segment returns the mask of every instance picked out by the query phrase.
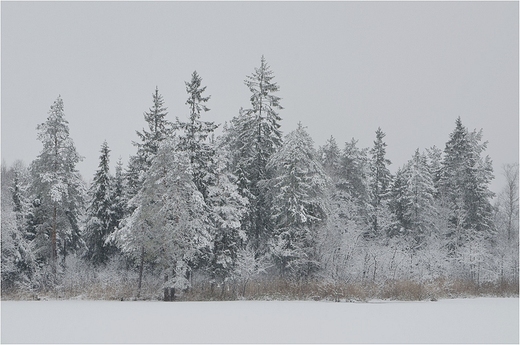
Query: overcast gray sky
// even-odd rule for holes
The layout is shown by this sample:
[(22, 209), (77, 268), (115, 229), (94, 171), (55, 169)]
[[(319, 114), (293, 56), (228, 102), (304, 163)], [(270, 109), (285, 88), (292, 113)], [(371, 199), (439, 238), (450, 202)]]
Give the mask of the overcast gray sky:
[(111, 149), (112, 167), (120, 155), (126, 163), (135, 150), (131, 143), (145, 124), (142, 113), (152, 106), (152, 93), (157, 85), (165, 100), (170, 120), (187, 118), (185, 85), (194, 69), (200, 74), (211, 98), (205, 119), (222, 123), (237, 115), (239, 107), (249, 107), (249, 91), (242, 81), (260, 64), (260, 56), (264, 54), (280, 87), (282, 130), (288, 134), (301, 120), (319, 147), (333, 134), (341, 147), (354, 136), (362, 147), (372, 146), (378, 125), (386, 132), (387, 156), (393, 163), (389, 168), (393, 172), (411, 157), (416, 148), (422, 149), (435, 145), (443, 149), (458, 116), (470, 130), (483, 128), (497, 178), (491, 187), (496, 192), (502, 187), (501, 164), (518, 161), (518, 97), (518, 2), (9, 2), (1, 1), (1, 64), (2, 157), (8, 165), (18, 158), (30, 163), (41, 151), (41, 143), (36, 140), (36, 126), (46, 120), (49, 108), (60, 93), (63, 98), (71, 135), (79, 152), (85, 159), (78, 167), (87, 181), (91, 179), (97, 167), (100, 147), (105, 138)]

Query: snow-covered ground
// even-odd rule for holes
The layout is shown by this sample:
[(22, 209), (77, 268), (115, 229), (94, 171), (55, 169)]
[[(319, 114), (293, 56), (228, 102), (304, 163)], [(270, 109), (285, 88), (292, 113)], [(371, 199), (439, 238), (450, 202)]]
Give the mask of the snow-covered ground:
[(519, 343), (519, 298), (478, 298), (469, 299), (442, 300), (435, 302), (402, 302), (388, 301), (363, 303), (292, 301), (173, 302), (65, 301), (1, 301), (1, 343), (8, 343)]

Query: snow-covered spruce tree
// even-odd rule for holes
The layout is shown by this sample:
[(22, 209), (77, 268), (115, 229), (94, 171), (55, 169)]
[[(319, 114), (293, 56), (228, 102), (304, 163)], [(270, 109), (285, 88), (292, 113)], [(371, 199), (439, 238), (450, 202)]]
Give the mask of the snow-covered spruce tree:
[(86, 213), (86, 223), (84, 237), (87, 247), (86, 258), (95, 265), (106, 263), (113, 251), (112, 245), (104, 242), (115, 229), (114, 224), (114, 214), (111, 187), (112, 176), (110, 175), (109, 160), (109, 154), (110, 150), (106, 141), (104, 141), (101, 147), (101, 153), (99, 165), (90, 188), (89, 194), (90, 200)]
[[(242, 141), (246, 139), (245, 136), (240, 136), (240, 130), (243, 129), (246, 120), (243, 108), (240, 108), (239, 115), (234, 117), (228, 126), (226, 122), (223, 127), (223, 134), (220, 139), (220, 145), (224, 148), (227, 153), (228, 159), (230, 169), (237, 178), (237, 184), (240, 194), (250, 200), (254, 199), (254, 195), (250, 191), (251, 182), (248, 177), (247, 168), (248, 168), (246, 156), (249, 155), (248, 148), (251, 148), (250, 145)], [(250, 204), (247, 216), (242, 221), (242, 226), (249, 234), (253, 227), (252, 222), (253, 216), (248, 214), (252, 211), (252, 207)]]
[(493, 226), (490, 199), (494, 194), (487, 188), (493, 176), (491, 161), (488, 156), (481, 158), (481, 153), (485, 150), (487, 143), (480, 143), (482, 136), (481, 132), (470, 132), (463, 126), (460, 117), (456, 121), (456, 128), (450, 135), (450, 139), (446, 144), (439, 183), (439, 196), (451, 211), (450, 218), (451, 225), (448, 235), (452, 240), (452, 246), (460, 246), (470, 236), (473, 231), (482, 232), (489, 232), (493, 230)]
[(34, 239), (34, 233), (29, 233), (28, 223), (31, 216), (31, 202), (30, 193), (31, 179), (30, 172), (26, 165), (21, 161), (17, 160), (8, 171), (6, 183), (10, 185), (9, 190), (12, 197), (13, 204), (18, 226), (24, 235), (24, 238), (30, 242)]
[(341, 152), (334, 137), (332, 135), (327, 141), (324, 146), (320, 147), (318, 151), (318, 156), (320, 157), (320, 161), (325, 171), (330, 178), (334, 179), (339, 176), (341, 167)]
[[(136, 195), (141, 186), (143, 180), (143, 176), (150, 166), (153, 159), (157, 153), (160, 142), (169, 137), (172, 132), (172, 124), (165, 118), (167, 114), (163, 98), (156, 87), (155, 91), (152, 95), (153, 99), (153, 105), (148, 112), (144, 112), (144, 119), (148, 125), (149, 131), (143, 129), (142, 132), (136, 131), (141, 142), (132, 142), (137, 148), (137, 154), (131, 157), (125, 174), (126, 182), (126, 200), (129, 200)], [(132, 213), (131, 209), (127, 212)]]
[(208, 192), (208, 184), (212, 182), (207, 180), (213, 175), (210, 169), (212, 166), (215, 150), (208, 140), (218, 126), (214, 122), (200, 121), (202, 111), (206, 112), (210, 110), (205, 104), (210, 98), (210, 96), (204, 97), (203, 94), (207, 88), (201, 86), (202, 79), (195, 70), (191, 76), (191, 82), (185, 82), (188, 95), (186, 103), (189, 107), (190, 112), (188, 122), (180, 122), (177, 117), (176, 128), (182, 131), (178, 136), (180, 140), (179, 145), (180, 149), (187, 152), (193, 169), (194, 178), (194, 182), (198, 189), (206, 200)]
[(29, 207), (27, 196), (28, 176), (27, 170), (23, 164), (18, 161), (9, 170), (3, 162), (1, 172), (1, 243), (1, 270), (2, 292), (9, 290), (14, 288), (18, 290), (31, 288), (33, 276), (37, 268), (31, 246), (26, 233), (26, 218)]
[[(29, 205), (28, 194), (28, 190), (30, 182), (30, 178), (28, 169), (22, 161), (15, 161), (13, 165), (6, 174), (7, 178), (11, 181), (9, 189), (12, 196), (14, 210), (17, 214), (17, 219), (21, 220), (21, 224), (23, 224), (23, 218), (26, 216)], [(4, 163), (1, 167), (7, 169)]]
[(426, 153), (428, 166), (433, 183), (434, 184), (435, 194), (436, 198), (438, 195), (439, 188), (438, 184), (440, 179), (442, 166), (442, 150), (434, 145), (430, 148), (426, 148)]
[(392, 177), (387, 167), (391, 162), (386, 157), (386, 144), (383, 140), (386, 134), (379, 127), (376, 132), (376, 139), (373, 147), (370, 151), (371, 155), (370, 170), (370, 197), (372, 209), (371, 214), (372, 232), (368, 235), (375, 238), (383, 233), (390, 230), (392, 222), (388, 217), (389, 213), (388, 206), (389, 189), (391, 185)]
[(410, 208), (411, 201), (409, 197), (409, 193), (407, 191), (407, 187), (409, 176), (409, 162), (402, 167), (398, 168), (391, 185), (389, 207), (392, 213), (395, 215), (398, 226), (390, 230), (387, 234), (391, 237), (405, 234), (411, 227), (410, 220), (407, 216), (408, 209)]
[(325, 172), (331, 181), (328, 193), (328, 202), (337, 210), (341, 210), (339, 216), (346, 223), (347, 219), (353, 219), (358, 217), (358, 211), (354, 201), (354, 198), (351, 194), (351, 184), (348, 178), (348, 169), (352, 169), (353, 167), (350, 163), (346, 161), (345, 153), (340, 151), (333, 137), (331, 137), (324, 146), (319, 149), (320, 162), (322, 165)]
[(410, 230), (409, 232), (417, 242), (421, 242), (426, 236), (429, 236), (433, 228), (435, 214), (434, 203), (434, 195), (435, 191), (432, 177), (428, 168), (426, 155), (420, 154), (418, 148), (408, 166), (408, 177), (406, 187), (406, 199), (410, 202), (405, 211), (404, 216), (409, 222)]
[(241, 225), (241, 221), (247, 211), (248, 202), (247, 198), (241, 196), (236, 185), (236, 177), (228, 170), (227, 155), (221, 147), (216, 153), (212, 170), (215, 175), (210, 179), (214, 182), (207, 187), (208, 195), (206, 199), (206, 203), (209, 208), (213, 226), (211, 234), (213, 245), (213, 249), (209, 266), (211, 278), (220, 284), (224, 287), (224, 283), (231, 277), (235, 267), (238, 253), (247, 241), (247, 236)]
[(417, 148), (412, 159), (401, 168), (397, 172), (392, 185), (390, 207), (400, 224), (400, 228), (399, 233), (411, 236), (418, 244), (433, 231), (434, 225), (435, 209), (434, 198), (435, 190), (426, 155), (420, 153)]
[[(176, 150), (178, 143), (172, 139), (162, 140), (160, 148), (150, 167), (144, 176), (142, 187), (130, 202), (134, 209), (133, 213), (125, 219), (122, 228), (115, 231), (109, 240), (115, 240), (118, 247), (125, 253), (140, 261), (140, 277), (138, 285), (138, 297), (140, 294), (143, 268), (145, 264), (153, 264), (160, 268), (165, 276), (165, 289), (174, 288), (183, 289), (189, 286), (189, 282), (186, 277), (189, 268), (188, 264), (201, 249), (211, 246), (209, 212), (201, 194), (196, 187), (193, 181), (193, 174), (190, 164), (188, 155), (184, 152)], [(165, 299), (171, 298), (170, 293), (165, 290)]]
[[(135, 205), (129, 202), (137, 195), (143, 184), (145, 174), (151, 165), (153, 159), (157, 153), (159, 145), (163, 141), (171, 136), (173, 130), (173, 126), (166, 118), (167, 113), (163, 98), (156, 87), (155, 91), (152, 95), (153, 101), (153, 107), (143, 114), (148, 127), (149, 131), (143, 129), (142, 132), (136, 131), (140, 141), (132, 144), (138, 148), (136, 154), (130, 157), (126, 171), (124, 173), (124, 190), (121, 204), (124, 206), (124, 218), (118, 222), (120, 223), (134, 212)], [(142, 265), (140, 265), (140, 279), (142, 278)], [(143, 262), (144, 258), (140, 258), (139, 262)]]
[(372, 176), (371, 177), (372, 199), (374, 205), (380, 205), (387, 195), (391, 180), (391, 175), (387, 167), (391, 162), (386, 157), (386, 144), (383, 140), (386, 134), (379, 127), (376, 132), (376, 140), (374, 141), (374, 145), (370, 152), (372, 156), (371, 169)]
[[(432, 245), (437, 246), (443, 246), (445, 243), (448, 248), (449, 246), (450, 238), (445, 236), (450, 233), (450, 229), (453, 225), (450, 219), (452, 219), (452, 212), (450, 204), (448, 201), (449, 197), (446, 193), (441, 193), (441, 180), (443, 156), (443, 150), (435, 146), (426, 149), (427, 164), (434, 187), (433, 200), (434, 216), (432, 228), (438, 233), (431, 236), (429, 241), (433, 240), (439, 242)], [(448, 274), (448, 269), (446, 266), (445, 273)], [(431, 247), (432, 243), (429, 244)]]
[(237, 136), (238, 136), (232, 120), (229, 124), (226, 120), (222, 127), (222, 134), (217, 137), (218, 142), (217, 146), (221, 148), (226, 157), (227, 169), (233, 169), (235, 161), (238, 158), (235, 151), (232, 149), (235, 147)]
[(475, 162), (472, 167), (472, 171), (475, 178), (474, 185), (476, 189), (470, 190), (468, 197), (472, 202), (472, 207), (469, 212), (472, 222), (477, 230), (482, 230), (493, 233), (496, 230), (492, 219), (493, 210), (491, 204), (491, 200), (496, 194), (489, 189), (489, 185), (494, 178), (492, 162), (491, 158), (487, 155), (483, 157), (482, 154), (487, 148), (488, 141), (482, 142), (483, 130), (475, 131), (469, 133), (469, 137), (473, 155)]
[(342, 180), (338, 185), (338, 189), (346, 191), (357, 206), (357, 212), (360, 220), (368, 224), (368, 212), (370, 208), (369, 203), (370, 199), (369, 197), (370, 185), (369, 187), (370, 167), (368, 153), (368, 149), (365, 148), (361, 149), (357, 147), (357, 141), (353, 137), (350, 142), (346, 142), (344, 148), (342, 157), (341, 170)]
[(123, 163), (120, 157), (116, 164), (115, 172), (115, 176), (112, 180), (110, 188), (111, 192), (112, 204), (112, 229), (118, 229), (122, 220), (125, 216), (125, 211), (126, 207), (124, 191), (125, 189), (125, 184), (123, 172)]
[(33, 212), (39, 213), (39, 223), (35, 225), (35, 252), (38, 257), (48, 261), (54, 277), (57, 271), (58, 255), (65, 261), (65, 257), (69, 252), (73, 252), (82, 245), (78, 223), (84, 202), (85, 186), (75, 166), (82, 158), (77, 152), (72, 139), (69, 134), (68, 122), (65, 118), (62, 98), (58, 97), (51, 107), (47, 121), (37, 126), (39, 139), (43, 145), (43, 149), (30, 167), (32, 177), (31, 196), (34, 205)]
[(325, 221), (327, 210), (325, 194), (330, 182), (321, 165), (314, 149), (312, 139), (299, 122), (297, 129), (287, 135), (280, 150), (272, 155), (267, 165), (271, 178), (260, 185), (268, 195), (272, 210), (272, 218), (274, 225), (273, 239), (271, 245), (271, 252), (282, 276), (289, 274), (299, 278), (306, 277), (313, 273), (318, 267), (318, 259), (316, 254), (317, 232), (318, 226)]
[(274, 75), (264, 57), (262, 55), (260, 67), (255, 69), (254, 73), (244, 81), (251, 93), (251, 109), (242, 109), (237, 117), (233, 118), (233, 125), (236, 135), (234, 146), (237, 155), (233, 170), (238, 179), (239, 187), (244, 196), (249, 199), (249, 206), (248, 219), (244, 222), (250, 242), (255, 250), (262, 252), (267, 252), (267, 244), (272, 228), (270, 223), (271, 215), (270, 206), (267, 201), (264, 193), (258, 185), (260, 181), (271, 178), (266, 170), (266, 166), (271, 156), (282, 146), (282, 134), (279, 128), (281, 119), (277, 111), (283, 109), (280, 103), (280, 98), (273, 94), (279, 90), (279, 86), (273, 81)]
[(123, 191), (123, 197), (125, 209), (124, 210), (125, 217), (132, 213), (133, 209), (129, 205), (129, 201), (136, 195), (142, 184), (143, 175), (147, 169), (146, 165), (142, 164), (142, 160), (140, 157), (140, 152), (138, 151), (136, 155), (130, 156), (127, 167), (123, 173), (125, 187)]
[[(369, 187), (368, 182), (369, 172), (369, 161), (367, 155), (367, 149), (359, 149), (357, 146), (357, 141), (353, 137), (350, 142), (346, 142), (340, 157), (340, 165), (336, 175), (332, 177), (334, 185), (330, 192), (329, 200), (336, 210), (338, 218), (333, 218), (340, 222), (339, 228), (345, 230), (344, 224), (351, 221), (356, 223), (358, 227), (366, 227), (369, 223), (369, 218), (368, 213), (371, 209), (368, 196)], [(339, 220), (343, 219), (343, 224)]]

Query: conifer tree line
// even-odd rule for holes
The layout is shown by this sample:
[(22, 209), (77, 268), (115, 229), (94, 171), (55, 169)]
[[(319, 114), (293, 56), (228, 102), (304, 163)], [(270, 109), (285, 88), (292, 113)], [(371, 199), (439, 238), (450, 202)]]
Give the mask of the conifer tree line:
[(391, 174), (384, 131), (377, 127), (372, 147), (360, 148), (354, 138), (341, 145), (333, 136), (318, 149), (302, 123), (285, 135), (281, 131), (282, 101), (273, 71), (262, 55), (260, 65), (244, 81), (251, 94), (248, 105), (223, 126), (222, 135), (214, 132), (220, 125), (211, 121), (211, 98), (196, 70), (186, 84), (186, 114), (180, 114), (172, 121), (158, 88), (153, 91), (151, 107), (144, 114), (145, 128), (136, 132), (135, 151), (125, 167), (119, 158), (114, 175), (110, 171), (111, 150), (105, 140), (100, 147), (99, 165), (89, 186), (83, 180), (75, 166), (82, 160), (70, 135), (63, 100), (59, 96), (49, 109), (47, 121), (37, 126), (37, 137), (42, 145), (40, 153), (28, 167), (18, 161), (9, 168), (2, 164), (2, 290), (38, 291), (60, 287), (72, 260), (83, 261), (95, 270), (118, 261), (121, 270), (136, 273), (135, 293), (139, 297), (145, 275), (159, 281), (164, 299), (170, 300), (206, 281), (212, 287), (245, 289), (248, 282), (255, 279), (278, 279), (302, 282), (313, 280), (347, 283), (410, 280), (420, 281), (440, 279), (498, 283), (518, 280), (518, 164), (503, 166), (507, 184), (495, 200), (489, 185), (494, 176), (490, 157), (485, 155), (486, 145), (482, 131), (469, 131), (458, 117), (444, 148), (417, 149), (408, 162)]

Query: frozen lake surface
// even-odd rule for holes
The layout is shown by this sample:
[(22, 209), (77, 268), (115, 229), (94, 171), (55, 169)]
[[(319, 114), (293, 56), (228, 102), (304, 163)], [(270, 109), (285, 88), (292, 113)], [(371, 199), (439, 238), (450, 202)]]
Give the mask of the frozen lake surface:
[(102, 301), (1, 301), (1, 343), (8, 343), (519, 343), (519, 298), (476, 298), (420, 302), (374, 301), (366, 303), (295, 301), (176, 302), (142, 301), (136, 302)]

